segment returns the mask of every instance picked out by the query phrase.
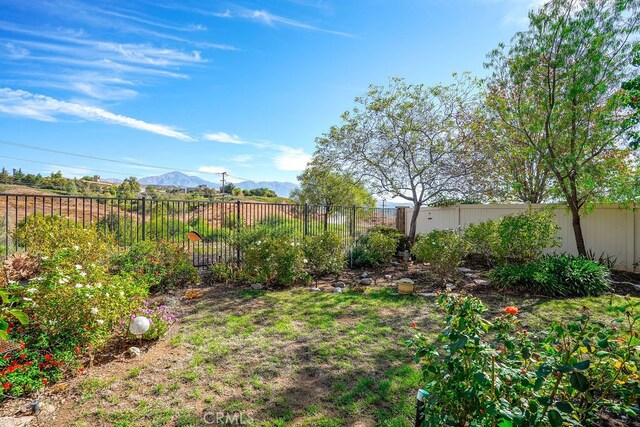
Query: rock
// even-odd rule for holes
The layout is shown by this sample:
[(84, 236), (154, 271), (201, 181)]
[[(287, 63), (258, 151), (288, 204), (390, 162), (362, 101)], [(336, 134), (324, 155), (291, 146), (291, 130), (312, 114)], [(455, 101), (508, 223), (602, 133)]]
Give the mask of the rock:
[(457, 270), (461, 273), (470, 273), (474, 271), (470, 269), (465, 267), (458, 267)]
[(343, 291), (344, 290), (340, 287), (336, 287), (334, 288), (333, 289), (333, 293), (342, 293)]
[(490, 282), (489, 280), (481, 279), (475, 279), (474, 282), (475, 284), (485, 286), (490, 284)]
[(42, 408), (42, 402), (38, 400), (35, 400), (30, 403), (30, 408), (31, 413), (35, 414), (39, 414), (41, 412)]
[(372, 279), (367, 277), (365, 278), (360, 279), (359, 284), (366, 286), (371, 285), (373, 281), (372, 280)]
[(341, 281), (338, 281), (334, 283), (333, 286), (339, 288), (343, 288), (345, 287), (345, 283)]
[(385, 274), (384, 279), (389, 280), (393, 279), (392, 278), (392, 275), (386, 275)]
[(321, 292), (321, 289), (316, 287), (314, 287), (309, 290), (312, 292)]
[(399, 262), (395, 261), (391, 261), (390, 264), (394, 266), (399, 266), (400, 264)]
[(141, 354), (141, 350), (137, 347), (130, 347), (128, 351), (129, 351), (129, 354), (133, 357), (139, 357)]
[(187, 290), (186, 290), (183, 296), (184, 299), (194, 299), (201, 298), (204, 294), (203, 290), (197, 289), (189, 289)]
[(425, 297), (435, 297), (438, 295), (435, 293), (431, 292), (428, 292), (424, 293), (418, 293), (417, 295)]
[(473, 273), (464, 273), (464, 276), (470, 279), (477, 279), (479, 276)]
[(457, 286), (453, 285), (447, 285), (446, 288), (446, 290), (450, 292), (455, 290), (456, 288), (457, 290)]
[(0, 426), (5, 427), (24, 427), (28, 426), (35, 417), (33, 416), (24, 416), (20, 417), (0, 417)]
[(60, 393), (65, 391), (69, 388), (69, 384), (67, 383), (57, 383), (47, 389), (51, 392), (55, 394)]
[(412, 285), (414, 284), (414, 281), (412, 279), (408, 278), (403, 278), (398, 281), (399, 285), (400, 283), (404, 283)]
[(367, 272), (362, 272), (364, 273), (361, 273), (359, 277), (360, 279), (364, 279), (369, 277)]
[(411, 261), (411, 258), (409, 250), (405, 250), (403, 253), (403, 261), (407, 262)]
[(635, 290), (639, 292), (640, 292), (640, 284), (635, 284), (637, 285), (634, 285)]
[(253, 283), (251, 286), (252, 289), (255, 290), (261, 290), (263, 289), (263, 285), (259, 283)]

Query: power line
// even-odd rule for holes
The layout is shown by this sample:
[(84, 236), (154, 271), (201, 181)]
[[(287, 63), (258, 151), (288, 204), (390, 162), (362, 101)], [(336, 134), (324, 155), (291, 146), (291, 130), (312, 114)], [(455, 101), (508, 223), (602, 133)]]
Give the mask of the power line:
[[(176, 171), (190, 173), (201, 173), (214, 175), (219, 175), (224, 173), (233, 178), (249, 181), (250, 179), (227, 174), (229, 172), (207, 172), (203, 171), (177, 168), (173, 168), (169, 167), (122, 160), (113, 159), (89, 155), (69, 152), (30, 145), (12, 142), (4, 140), (0, 140), (0, 144), (26, 148), (34, 150), (47, 152), (71, 156), (95, 160), (105, 161), (120, 164), (144, 167), (172, 171)], [(108, 173), (116, 173), (120, 175), (132, 175), (119, 172), (110, 172), (102, 171)], [(34, 162), (38, 164), (43, 162)], [(67, 167), (75, 167), (73, 166), (64, 166)]]
[(0, 155), (0, 158), (30, 162), (32, 163), (43, 164), (49, 166), (74, 168), (81, 169), (91, 172), (95, 171), (96, 172), (101, 172), (113, 174), (122, 175), (128, 177), (132, 175), (120, 172), (110, 171), (98, 169), (67, 165), (58, 164), (27, 159), (15, 157), (5, 156)]

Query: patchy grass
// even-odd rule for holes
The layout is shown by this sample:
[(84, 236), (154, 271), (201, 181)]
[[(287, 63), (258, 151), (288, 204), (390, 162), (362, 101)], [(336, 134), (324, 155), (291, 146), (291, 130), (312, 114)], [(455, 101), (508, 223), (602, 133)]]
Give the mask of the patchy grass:
[[(415, 321), (422, 332), (435, 336), (441, 328), (442, 318), (432, 298), (395, 295), (386, 288), (371, 289), (367, 294), (311, 293), (305, 289), (266, 292), (224, 288), (208, 290), (204, 298), (186, 302), (179, 328), (174, 334), (151, 348), (138, 359), (112, 363), (95, 368), (73, 388), (74, 399), (61, 408), (60, 415), (51, 425), (182, 426), (205, 425), (203, 414), (226, 413), (251, 417), (260, 426), (412, 426), (415, 390), (420, 386), (420, 373), (404, 343), (415, 332), (409, 325)], [(523, 320), (534, 328), (545, 327), (550, 321), (573, 318), (584, 305), (590, 308), (594, 316), (606, 320), (610, 297), (555, 300), (504, 296), (482, 296), (493, 314), (498, 314), (507, 304), (521, 307)]]

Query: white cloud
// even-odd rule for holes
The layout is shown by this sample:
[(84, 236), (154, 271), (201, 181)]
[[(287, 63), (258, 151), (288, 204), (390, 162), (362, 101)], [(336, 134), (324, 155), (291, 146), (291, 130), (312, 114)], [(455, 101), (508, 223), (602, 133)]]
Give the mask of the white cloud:
[(525, 26), (529, 23), (528, 12), (533, 9), (538, 9), (549, 0), (517, 0), (508, 2), (510, 8), (504, 16), (502, 20), (502, 25), (509, 26)]
[(241, 154), (239, 155), (231, 156), (230, 161), (235, 163), (241, 166), (247, 167), (251, 167), (248, 163), (252, 161), (253, 157), (252, 155), (246, 154)]
[(209, 174), (220, 174), (227, 171), (225, 168), (216, 166), (202, 166), (198, 168), (198, 171), (201, 172)]
[(300, 171), (304, 170), (307, 164), (312, 159), (309, 154), (305, 153), (303, 149), (290, 147), (281, 145), (274, 146), (274, 148), (281, 152), (274, 157), (274, 164), (277, 169), (284, 171)]
[(224, 133), (226, 132), (211, 132), (203, 134), (203, 139), (216, 142), (223, 143), (240, 145), (249, 143), (238, 136), (239, 135)]
[(353, 38), (353, 35), (345, 32), (335, 31), (322, 28), (300, 21), (273, 14), (265, 10), (258, 10), (242, 9), (238, 15), (241, 18), (257, 21), (269, 26), (274, 27), (278, 24), (306, 30), (326, 33), (340, 36)]
[(147, 122), (137, 119), (113, 113), (98, 107), (76, 103), (58, 100), (44, 95), (34, 94), (26, 91), (7, 88), (0, 88), (0, 113), (17, 116), (21, 116), (43, 121), (56, 121), (56, 117), (60, 115), (72, 116), (91, 121), (113, 124), (132, 128), (160, 135), (185, 141), (195, 141), (192, 137), (169, 126)]

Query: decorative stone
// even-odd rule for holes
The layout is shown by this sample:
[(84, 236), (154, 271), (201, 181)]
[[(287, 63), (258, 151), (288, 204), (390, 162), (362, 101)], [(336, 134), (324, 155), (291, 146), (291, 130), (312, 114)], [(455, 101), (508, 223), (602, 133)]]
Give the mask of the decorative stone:
[(139, 357), (141, 354), (141, 350), (137, 347), (130, 347), (129, 350), (129, 354), (133, 357)]
[(367, 278), (362, 278), (359, 282), (359, 284), (366, 286), (371, 285), (373, 281), (372, 280), (371, 278), (365, 277)]
[(414, 281), (412, 279), (408, 278), (403, 278), (399, 280), (398, 283), (414, 284)]
[(263, 285), (259, 283), (253, 283), (251, 286), (252, 289), (255, 290), (261, 290), (263, 289)]
[(385, 274), (384, 279), (389, 280), (393, 279), (392, 278), (392, 275), (386, 275)]
[(312, 292), (321, 292), (321, 289), (316, 287), (314, 287), (309, 290)]
[(446, 288), (446, 290), (450, 292), (458, 288), (454, 285), (447, 285)]
[(403, 253), (403, 261), (407, 262), (411, 261), (411, 258), (409, 250), (405, 250)]
[(369, 277), (367, 272), (362, 272), (364, 273), (361, 273), (359, 277), (360, 279), (364, 279)]
[(417, 295), (425, 297), (435, 297), (438, 295), (435, 293), (431, 292), (428, 292), (424, 293), (418, 293)]
[(489, 280), (481, 279), (475, 279), (474, 282), (475, 284), (485, 286), (490, 284), (490, 282)]
[(479, 276), (473, 273), (464, 273), (464, 276), (470, 279), (477, 279)]
[(640, 284), (635, 284), (637, 285), (634, 285), (635, 290), (639, 292), (640, 292)]
[(0, 426), (5, 427), (24, 427), (28, 426), (35, 417), (33, 416), (12, 417), (6, 416), (8, 417), (0, 417)]
[(338, 281), (334, 283), (333, 286), (339, 288), (343, 288), (345, 287), (345, 283), (341, 281)]
[(470, 269), (465, 267), (458, 267), (457, 270), (461, 273), (471, 273), (473, 270)]
[(335, 287), (334, 289), (333, 287), (333, 293), (342, 293), (343, 291), (343, 289), (339, 287)]
[(129, 330), (131, 334), (138, 336), (142, 335), (148, 331), (150, 327), (149, 319), (143, 316), (138, 316), (133, 319), (129, 325)]

